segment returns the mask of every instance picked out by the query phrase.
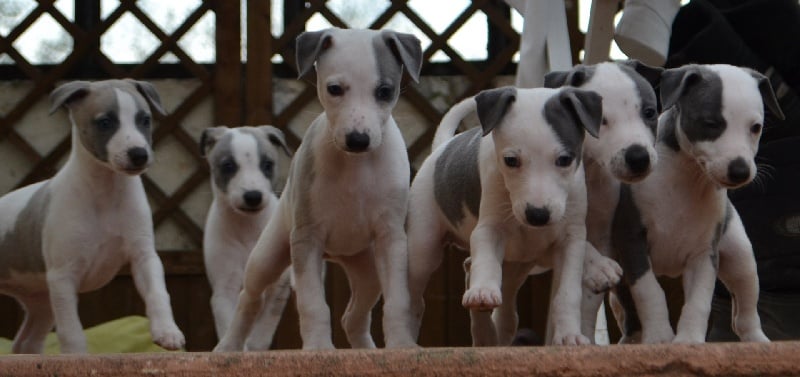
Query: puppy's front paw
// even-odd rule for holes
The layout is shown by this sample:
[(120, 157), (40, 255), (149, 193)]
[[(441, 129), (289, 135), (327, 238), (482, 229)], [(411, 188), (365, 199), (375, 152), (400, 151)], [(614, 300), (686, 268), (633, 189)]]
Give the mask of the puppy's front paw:
[(499, 306), (502, 302), (501, 293), (499, 289), (486, 287), (472, 287), (466, 291), (464, 295), (463, 294), (462, 304), (465, 308), (475, 310), (491, 310)]
[(584, 272), (583, 285), (595, 293), (602, 293), (612, 288), (618, 284), (622, 276), (623, 271), (617, 262), (605, 256), (601, 256), (592, 260), (591, 262), (587, 261)]
[(181, 350), (185, 345), (185, 339), (183, 334), (175, 324), (167, 325), (161, 327), (151, 329), (153, 340), (156, 344), (167, 350)]
[(588, 345), (592, 342), (585, 336), (579, 333), (574, 333), (560, 334), (556, 333), (553, 338), (553, 345), (563, 346)]

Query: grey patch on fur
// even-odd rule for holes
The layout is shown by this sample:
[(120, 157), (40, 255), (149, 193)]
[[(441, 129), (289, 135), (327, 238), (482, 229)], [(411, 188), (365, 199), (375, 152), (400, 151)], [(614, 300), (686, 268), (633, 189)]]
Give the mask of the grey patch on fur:
[(669, 109), (661, 115), (659, 119), (658, 134), (657, 141), (667, 146), (675, 152), (680, 151), (680, 146), (677, 139), (676, 131), (676, 127), (678, 119), (678, 112), (674, 109)]
[(46, 271), (42, 248), (42, 234), (45, 215), (50, 201), (49, 186), (49, 181), (40, 186), (19, 214), (13, 227), (0, 241), (0, 279), (8, 279), (12, 271), (17, 272), (42, 273)]
[(464, 204), (474, 216), (478, 217), (481, 194), (481, 187), (478, 156), (481, 138), (481, 130), (477, 127), (458, 135), (446, 145), (445, 149), (436, 160), (434, 175), (434, 192), (437, 203), (446, 217), (453, 225), (458, 226), (466, 216), (463, 212)]
[(620, 198), (612, 222), (611, 246), (618, 255), (618, 259), (623, 270), (624, 278), (628, 284), (632, 285), (651, 268), (647, 235), (647, 230), (641, 219), (641, 213), (634, 200), (630, 186), (622, 183), (620, 190)]
[[(375, 83), (374, 94), (377, 94), (377, 90), (383, 85), (392, 89), (392, 97), (386, 102), (393, 103), (399, 95), (400, 89), (400, 84), (402, 77), (402, 71), (403, 67), (392, 52), (390, 48), (387, 44), (382, 35), (376, 35), (373, 40), (373, 44), (377, 73), (379, 82)], [(379, 102), (383, 102), (375, 96), (375, 100)], [(366, 83), (367, 86), (373, 83)]]
[[(208, 158), (210, 168), (212, 173), (213, 181), (217, 188), (223, 192), (227, 192), (227, 188), (230, 181), (235, 175), (238, 165), (233, 155), (232, 144), (233, 135), (229, 133), (224, 135), (218, 140), (216, 142)], [(223, 172), (222, 166), (228, 163), (232, 163), (237, 167), (232, 174)]]
[(400, 70), (398, 74), (398, 85), (401, 78), (403, 67), (415, 82), (419, 82), (419, 76), (422, 64), (422, 51), (420, 41), (412, 34), (403, 33), (387, 30), (382, 30), (375, 42), (377, 64), (379, 71), (379, 77), (383, 78), (382, 73), (391, 74), (391, 72), (385, 70), (387, 57), (393, 57), (395, 64)]
[(488, 135), (494, 128), (498, 126), (510, 107), (516, 100), (517, 91), (514, 87), (507, 86), (499, 88), (484, 90), (479, 93), (475, 96), (476, 110), (481, 126), (483, 136)]
[(547, 73), (544, 78), (544, 88), (557, 88), (564, 86), (580, 87), (591, 80), (595, 72), (596, 68), (593, 66), (588, 66), (580, 64), (567, 71), (555, 71)]
[[(628, 65), (623, 63), (618, 63), (619, 68), (632, 80), (637, 91), (638, 97), (641, 101), (641, 105), (639, 110), (639, 114), (643, 122), (650, 130), (655, 137), (658, 123), (658, 106), (655, 92), (650, 82)], [(649, 118), (645, 115), (649, 108), (649, 110), (653, 111), (653, 116)]]
[[(582, 147), (586, 130), (595, 135), (602, 119), (602, 108), (599, 104), (601, 100), (599, 96), (593, 92), (574, 89), (562, 89), (562, 92), (548, 99), (543, 107), (543, 115), (549, 126), (551, 127), (564, 148), (575, 157), (579, 164), (582, 159)], [(577, 104), (566, 97), (575, 94), (581, 104)], [(595, 101), (599, 102), (594, 106), (591, 102)], [(583, 114), (588, 111), (593, 114)]]
[(718, 223), (715, 229), (714, 235), (712, 239), (711, 246), (712, 251), (711, 258), (714, 267), (718, 272), (719, 264), (719, 243), (722, 237), (727, 230), (735, 210), (730, 200), (727, 201), (723, 219)]
[(700, 66), (687, 66), (679, 68), (667, 70), (662, 77), (661, 91), (664, 102), (664, 107), (667, 108), (674, 104), (674, 109), (680, 118), (679, 125), (689, 141), (693, 143), (704, 141), (713, 141), (720, 137), (727, 127), (727, 123), (722, 114), (722, 94), (723, 84), (721, 79), (717, 73)]

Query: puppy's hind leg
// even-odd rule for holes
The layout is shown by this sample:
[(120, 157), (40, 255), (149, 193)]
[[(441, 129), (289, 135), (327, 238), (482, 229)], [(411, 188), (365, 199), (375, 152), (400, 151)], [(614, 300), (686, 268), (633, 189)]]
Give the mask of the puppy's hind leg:
[(45, 337), (53, 327), (54, 319), (48, 294), (27, 297), (19, 301), (25, 311), (25, 317), (22, 325), (15, 336), (12, 348), (12, 352), (18, 354), (43, 354)]
[[(437, 219), (428, 213), (423, 213), (423, 210), (419, 204), (411, 200), (410, 205), (408, 223), (408, 281), (411, 310), (411, 334), (414, 339), (418, 338), (425, 307), (424, 294), (431, 276), (441, 264), (444, 254), (443, 238), (444, 232), (441, 225)], [(432, 208), (428, 206), (428, 211)]]
[(290, 264), (289, 232), (280, 211), (271, 220), (264, 230), (249, 257), (245, 269), (245, 275), (242, 290), (239, 295), (235, 315), (226, 332), (221, 338), (218, 345), (214, 348), (214, 352), (235, 351), (242, 351), (256, 319), (263, 306), (263, 293), (266, 287), (278, 280), (282, 273)]
[(278, 280), (265, 290), (263, 294), (263, 300), (264, 304), (257, 318), (252, 331), (246, 342), (245, 350), (268, 350), (272, 343), (274, 335), (291, 294), (291, 269), (286, 269)]
[(760, 319), (757, 309), (757, 304), (759, 293), (759, 283), (752, 245), (747, 237), (739, 217), (735, 216), (730, 223), (727, 232), (723, 234), (719, 245), (720, 255), (718, 276), (728, 289), (732, 298), (732, 324), (734, 332), (738, 335), (741, 341), (750, 342), (768, 342), (769, 340), (762, 330)]
[(353, 256), (339, 259), (348, 277), (351, 290), (351, 296), (341, 322), (351, 347), (356, 348), (376, 348), (370, 332), (371, 313), (381, 294), (380, 284), (376, 284), (379, 280), (375, 267), (374, 253), (370, 249)]

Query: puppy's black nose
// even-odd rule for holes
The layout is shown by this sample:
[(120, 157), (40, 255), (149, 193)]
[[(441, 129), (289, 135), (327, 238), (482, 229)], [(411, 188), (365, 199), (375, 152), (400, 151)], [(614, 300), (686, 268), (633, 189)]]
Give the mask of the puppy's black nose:
[(144, 148), (140, 147), (136, 147), (128, 150), (127, 154), (131, 163), (133, 167), (139, 168), (143, 167), (147, 164), (149, 157), (149, 152)]
[(256, 207), (260, 205), (262, 201), (263, 197), (262, 193), (259, 191), (250, 190), (252, 191), (247, 191), (243, 194), (243, 198), (247, 206), (252, 207)]
[(550, 212), (547, 208), (543, 208), (535, 207), (528, 205), (525, 211), (526, 219), (530, 225), (537, 226), (542, 226), (547, 224), (550, 218)]
[(739, 157), (730, 162), (728, 169), (728, 178), (730, 182), (736, 184), (740, 184), (746, 182), (750, 177), (750, 171), (749, 167), (747, 163), (743, 158)]
[(627, 148), (625, 155), (625, 162), (632, 173), (639, 174), (647, 172), (650, 167), (650, 157), (648, 151), (643, 145), (636, 144)]
[(346, 146), (348, 151), (355, 152), (363, 152), (369, 147), (370, 139), (369, 135), (365, 133), (353, 131), (346, 135)]

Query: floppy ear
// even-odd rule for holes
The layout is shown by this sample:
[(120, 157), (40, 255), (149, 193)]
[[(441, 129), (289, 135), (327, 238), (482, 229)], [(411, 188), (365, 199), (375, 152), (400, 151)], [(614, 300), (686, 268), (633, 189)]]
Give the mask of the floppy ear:
[(285, 152), (288, 157), (292, 157), (293, 153), (286, 142), (284, 133), (279, 129), (272, 126), (267, 125), (265, 126), (260, 126), (258, 127), (261, 131), (265, 133), (268, 141), (277, 147), (281, 148)]
[(400, 33), (388, 30), (382, 30), (381, 36), (392, 52), (398, 62), (403, 65), (410, 76), (415, 82), (419, 82), (419, 77), (422, 64), (422, 51), (419, 39), (412, 34)]
[(216, 127), (211, 127), (204, 130), (201, 136), (200, 143), (200, 153), (202, 157), (206, 157), (209, 151), (211, 150), (222, 135), (230, 129), (225, 126), (218, 126)]
[(483, 132), (483, 136), (489, 134), (501, 121), (506, 114), (511, 104), (515, 102), (517, 93), (514, 87), (507, 86), (495, 89), (491, 89), (482, 91), (475, 96), (477, 113)]
[(587, 66), (583, 65), (577, 65), (568, 71), (555, 71), (547, 73), (544, 78), (544, 87), (549, 88), (557, 88), (565, 86), (581, 87), (588, 79), (589, 75)]
[(161, 115), (166, 115), (166, 111), (162, 108), (160, 97), (154, 86), (148, 82), (129, 79), (124, 80), (127, 81), (134, 85), (139, 93), (143, 96), (154, 111)]
[(62, 85), (53, 90), (50, 95), (51, 106), (49, 110), (49, 114), (53, 113), (59, 108), (84, 97), (89, 93), (90, 82), (86, 81), (73, 81)]
[(632, 68), (640, 75), (646, 80), (648, 81), (653, 88), (657, 88), (661, 80), (662, 74), (665, 70), (663, 68), (650, 66), (639, 61), (635, 59), (630, 59), (623, 62), (622, 63)]
[(332, 40), (331, 29), (326, 29), (321, 31), (305, 32), (299, 35), (296, 40), (296, 61), (298, 72), (298, 78), (303, 78), (311, 69), (314, 63), (322, 53), (331, 47), (333, 42)]
[(701, 74), (696, 66), (689, 65), (678, 68), (665, 70), (661, 76), (660, 93), (662, 99), (663, 109), (667, 109), (673, 106), (688, 89), (702, 80)]
[(568, 111), (575, 121), (579, 124), (591, 135), (597, 139), (599, 130), (602, 120), (602, 97), (594, 91), (571, 88), (564, 88), (559, 95), (561, 103)]
[(758, 72), (753, 70), (749, 70), (751, 75), (758, 81), (758, 88), (764, 104), (779, 120), (785, 120), (785, 116), (778, 103), (772, 87), (767, 77)]

